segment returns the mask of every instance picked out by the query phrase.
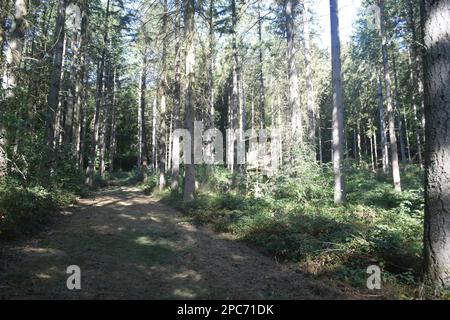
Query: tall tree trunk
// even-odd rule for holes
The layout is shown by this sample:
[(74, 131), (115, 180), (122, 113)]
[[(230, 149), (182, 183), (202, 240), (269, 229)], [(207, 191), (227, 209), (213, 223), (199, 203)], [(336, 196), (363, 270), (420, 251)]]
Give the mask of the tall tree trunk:
[(138, 121), (138, 140), (139, 150), (138, 167), (142, 174), (144, 175), (148, 174), (144, 170), (144, 162), (147, 163), (146, 140), (146, 122), (145, 118), (146, 108), (147, 103), (146, 102), (147, 76), (147, 54), (145, 51), (142, 58), (141, 72), (139, 88), (139, 98)]
[(158, 166), (157, 143), (157, 132), (158, 128), (157, 123), (158, 118), (157, 115), (158, 102), (158, 98), (157, 94), (155, 94), (153, 103), (152, 112), (152, 161), (153, 169), (156, 173), (156, 170)]
[[(10, 43), (6, 58), (7, 69), (5, 86), (6, 90), (6, 99), (8, 100), (8, 104), (14, 104), (15, 94), (15, 89), (17, 85), (17, 74), (21, 65), (24, 40), (27, 25), (26, 21), (27, 11), (27, 2), (24, 0), (16, 0), (14, 18), (12, 27)], [(7, 172), (7, 129), (5, 116), (6, 112), (2, 111), (0, 115), (0, 178), (4, 177)], [(4, 32), (4, 19), (6, 19), (6, 10), (8, 7), (8, 3), (4, 3), (1, 8), (3, 12), (0, 15), (2, 15), (0, 22), (1, 23), (0, 30), (0, 51), (3, 52)]]
[(15, 10), (13, 24), (12, 26), (10, 44), (7, 53), (6, 60), (7, 58), (7, 75), (6, 80), (7, 98), (14, 98), (14, 90), (17, 84), (17, 74), (19, 70), (22, 60), (24, 41), (25, 34), (27, 26), (26, 17), (28, 13), (27, 8), (27, 0), (15, 0)]
[(315, 96), (313, 80), (312, 63), (311, 51), (310, 30), (309, 0), (305, 0), (304, 3), (303, 21), (304, 35), (304, 51), (305, 63), (306, 75), (307, 97), (308, 129), (308, 140), (310, 145), (315, 151), (316, 147), (316, 135)]
[(292, 128), (293, 140), (296, 142), (303, 142), (303, 124), (299, 90), (299, 82), (297, 69), (295, 55), (295, 27), (294, 23), (295, 17), (295, 11), (294, 0), (285, 0), (284, 7), (286, 20), (287, 40), (287, 52), (288, 68), (289, 90), (289, 107), (292, 113)]
[[(185, 17), (185, 32), (186, 54), (185, 61), (186, 59), (186, 92), (185, 97), (186, 101), (185, 112), (185, 126), (193, 138), (194, 134), (195, 108), (195, 46), (194, 42), (195, 30), (195, 0), (185, 0), (185, 8), (186, 12)], [(195, 191), (196, 183), (194, 159), (194, 144), (191, 145), (191, 159), (190, 163), (185, 163), (184, 202), (192, 202), (195, 198)]]
[(339, 17), (338, 0), (330, 0), (331, 32), (332, 66), (333, 98), (333, 123), (332, 127), (333, 145), (333, 162), (335, 187), (334, 190), (334, 202), (337, 204), (341, 204), (346, 202), (345, 178), (342, 169), (342, 163), (344, 156), (344, 116), (343, 93), (342, 81), (341, 60), (341, 49), (339, 31)]
[(56, 22), (55, 33), (56, 41), (54, 51), (53, 66), (50, 85), (50, 91), (48, 99), (48, 104), (46, 124), (46, 135), (45, 144), (46, 146), (45, 155), (42, 162), (41, 169), (41, 174), (42, 182), (46, 185), (49, 183), (51, 172), (53, 165), (55, 130), (55, 110), (57, 110), (59, 103), (62, 68), (63, 62), (64, 50), (65, 30), (64, 26), (65, 22), (66, 4), (66, 0), (58, 0), (58, 13)]
[(446, 0), (423, 0), (422, 5), (423, 26), (425, 47), (424, 54), (424, 81), (427, 146), (426, 153), (426, 179), (425, 232), (424, 242), (425, 254), (425, 282), (432, 287), (433, 293), (437, 296), (450, 288), (450, 115), (449, 111), (450, 101), (450, 37), (449, 22), (450, 2)]
[[(239, 125), (239, 121), (240, 101), (239, 97), (240, 89), (239, 91), (240, 79), (240, 70), (237, 40), (237, 30), (238, 16), (236, 4), (236, 0), (231, 0), (232, 22), (232, 92), (231, 103), (230, 122), (230, 126), (233, 132), (240, 131)], [(229, 162), (230, 168), (234, 172), (237, 168), (237, 142), (235, 146), (234, 142), (233, 145), (230, 145), (229, 158), (234, 160)], [(229, 140), (231, 141), (231, 136)]]
[(382, 48), (384, 75), (386, 95), (387, 108), (389, 128), (389, 133), (391, 153), (392, 170), (394, 185), (396, 192), (402, 192), (400, 170), (396, 132), (395, 123), (395, 116), (393, 103), (392, 99), (391, 84), (391, 80), (389, 64), (388, 51), (388, 43), (386, 31), (386, 23), (385, 0), (379, 0), (380, 9), (381, 25)]
[(103, 97), (103, 122), (101, 126), (100, 136), (99, 151), (99, 172), (100, 176), (104, 179), (106, 178), (106, 164), (107, 142), (107, 134), (110, 115), (112, 100), (111, 101), (112, 81), (112, 70), (111, 59), (112, 58), (108, 57), (108, 67), (105, 73), (105, 79)]
[(382, 163), (383, 173), (386, 175), (388, 172), (389, 165), (387, 145), (387, 141), (385, 123), (385, 111), (384, 106), (383, 87), (381, 71), (377, 65), (377, 74), (378, 82), (377, 80), (378, 96), (379, 111), (380, 119), (380, 128), (382, 159)]
[[(413, 108), (413, 114), (415, 133), (417, 148), (418, 161), (422, 169), (423, 167), (423, 160), (422, 155), (423, 151), (421, 133), (421, 126), (420, 122), (418, 118), (418, 113), (417, 100), (419, 99), (415, 91), (418, 89), (413, 88), (413, 94), (412, 98)], [(412, 60), (412, 53), (409, 53), (409, 58), (410, 76), (411, 86), (414, 86), (417, 82), (417, 77), (414, 68), (414, 64)]]
[(423, 80), (420, 74), (421, 59), (419, 52), (419, 40), (417, 34), (417, 30), (416, 17), (414, 8), (417, 2), (413, 0), (409, 0), (408, 7), (408, 20), (412, 38), (412, 42), (410, 46), (411, 51), (410, 56), (411, 80), (412, 81), (411, 85), (413, 89), (413, 106), (414, 122), (416, 134), (417, 152), (419, 164), (423, 169), (423, 155), (422, 136), (424, 128), (423, 124), (424, 120), (419, 120), (418, 104), (423, 112), (424, 108)]
[(116, 151), (116, 144), (117, 146), (116, 137), (117, 136), (116, 129), (116, 124), (117, 102), (117, 68), (118, 67), (114, 66), (113, 77), (113, 86), (112, 90), (113, 90), (112, 96), (111, 119), (111, 126), (109, 146), (109, 171), (110, 177), (114, 172), (114, 162)]
[[(266, 114), (265, 109), (266, 100), (265, 93), (264, 75), (263, 66), (263, 49), (262, 26), (262, 21), (261, 10), (262, 0), (258, 0), (258, 25), (259, 55), (259, 113), (259, 121), (261, 130), (265, 129), (266, 124), (265, 123)], [(254, 123), (252, 118), (251, 128), (253, 128)], [(253, 98), (252, 103), (253, 105)]]
[[(174, 130), (180, 129), (181, 125), (180, 112), (181, 114), (181, 43), (180, 39), (181, 21), (181, 15), (180, 0), (175, 0), (175, 10), (176, 14), (175, 21), (175, 74), (173, 110), (173, 122)], [(172, 173), (171, 190), (173, 194), (177, 194), (179, 190), (179, 181), (180, 159), (180, 142), (173, 140), (172, 142), (173, 146), (172, 155)], [(212, 72), (210, 69), (209, 80), (210, 82), (209, 87), (212, 91)], [(211, 8), (212, 6), (213, 0), (211, 0)], [(210, 21), (210, 28), (212, 27)], [(212, 68), (211, 64), (209, 68)], [(211, 90), (210, 94), (212, 94)]]
[(81, 3), (81, 27), (79, 43), (79, 52), (76, 72), (75, 83), (74, 128), (72, 141), (75, 146), (79, 169), (83, 169), (79, 160), (84, 156), (81, 153), (81, 143), (83, 119), (83, 97), (84, 91), (83, 86), (83, 82), (86, 76), (87, 71), (86, 60), (87, 33), (88, 23), (88, 0), (83, 0)]
[(407, 162), (406, 154), (404, 137), (403, 132), (403, 125), (401, 115), (401, 111), (398, 87), (398, 79), (397, 72), (396, 59), (394, 54), (392, 59), (393, 63), (394, 79), (394, 83), (395, 113), (395, 117), (397, 121), (398, 127), (398, 133), (400, 145), (401, 155), (402, 162), (405, 163)]
[(210, 0), (209, 7), (209, 37), (208, 68), (208, 83), (209, 119), (209, 123), (208, 128), (213, 128), (215, 125), (215, 108), (214, 101), (215, 97), (214, 78), (215, 53), (215, 38), (214, 15), (214, 0)]
[(106, 54), (108, 42), (109, 20), (110, 12), (110, 0), (107, 0), (106, 10), (105, 15), (104, 23), (103, 46), (102, 52), (97, 74), (97, 78), (96, 99), (94, 117), (94, 126), (92, 134), (90, 156), (87, 172), (86, 184), (91, 187), (93, 186), (94, 182), (94, 177), (98, 143), (99, 138), (100, 120), (100, 110), (102, 103), (103, 92), (104, 86), (104, 73)]
[(167, 137), (167, 92), (168, 88), (167, 71), (167, 57), (168, 19), (168, 7), (167, 0), (164, 0), (164, 7), (162, 33), (163, 31), (163, 38), (162, 67), (162, 78), (160, 84), (160, 114), (161, 116), (159, 142), (159, 149), (160, 153), (159, 158), (159, 188), (162, 192), (166, 187), (166, 180), (165, 173), (166, 175)]

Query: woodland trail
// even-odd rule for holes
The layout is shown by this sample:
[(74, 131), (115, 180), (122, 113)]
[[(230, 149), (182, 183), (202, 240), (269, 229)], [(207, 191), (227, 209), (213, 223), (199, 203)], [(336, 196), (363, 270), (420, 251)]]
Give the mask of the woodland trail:
[[(26, 240), (0, 245), (0, 299), (297, 299), (347, 299), (345, 295), (320, 283), (309, 280), (286, 265), (277, 264), (274, 260), (235, 240), (229, 235), (217, 234), (205, 227), (197, 227), (187, 223), (181, 214), (143, 194), (137, 189), (130, 186), (96, 192), (92, 198), (80, 200), (77, 206), (62, 213), (50, 230)], [(82, 287), (81, 291), (69, 291), (66, 286), (66, 268), (71, 265), (80, 265)]]

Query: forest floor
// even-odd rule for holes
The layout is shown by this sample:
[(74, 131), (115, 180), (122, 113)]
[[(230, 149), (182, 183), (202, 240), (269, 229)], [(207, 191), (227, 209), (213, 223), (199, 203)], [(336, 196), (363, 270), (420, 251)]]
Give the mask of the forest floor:
[[(187, 222), (182, 214), (160, 203), (155, 199), (144, 195), (137, 187), (116, 187), (97, 192), (87, 199), (81, 199), (76, 206), (60, 213), (60, 217), (47, 230), (29, 238), (0, 244), (0, 299), (347, 299), (362, 298), (344, 288), (323, 283), (306, 277), (288, 265), (279, 263), (226, 234), (218, 234), (205, 227), (197, 227)], [(82, 290), (70, 292), (66, 286), (66, 267), (77, 264), (81, 269)]]

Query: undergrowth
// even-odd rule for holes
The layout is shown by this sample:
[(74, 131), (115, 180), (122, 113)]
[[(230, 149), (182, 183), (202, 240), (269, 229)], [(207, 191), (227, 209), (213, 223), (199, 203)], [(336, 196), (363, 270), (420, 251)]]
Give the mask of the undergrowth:
[[(391, 181), (368, 170), (354, 168), (348, 171), (348, 205), (336, 207), (333, 203), (332, 176), (330, 168), (312, 163), (285, 170), (277, 177), (263, 178), (258, 176), (236, 177), (226, 170), (217, 168), (209, 172), (207, 179), (201, 170), (198, 179), (202, 183), (197, 199), (188, 205), (183, 204), (181, 194), (174, 195), (168, 192), (157, 194), (162, 200), (179, 207), (194, 223), (211, 225), (217, 232), (229, 232), (241, 240), (254, 245), (279, 260), (296, 263), (303, 272), (315, 276), (339, 280), (358, 288), (365, 289), (368, 276), (365, 270), (372, 265), (378, 265), (383, 271), (384, 289), (383, 294), (400, 298), (413, 298), (417, 293), (421, 264), (423, 225), (423, 195), (421, 170), (412, 165), (403, 169), (404, 192), (400, 195), (394, 192)], [(235, 180), (239, 181), (238, 187), (232, 187)]]

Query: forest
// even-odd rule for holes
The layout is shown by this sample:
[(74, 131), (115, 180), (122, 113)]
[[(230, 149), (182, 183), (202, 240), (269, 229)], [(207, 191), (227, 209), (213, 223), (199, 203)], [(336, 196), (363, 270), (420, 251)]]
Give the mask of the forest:
[[(351, 31), (341, 27), (349, 16), (341, 14), (355, 1), (323, 0), (0, 0), (0, 291), (0, 299), (342, 299), (383, 300), (450, 299), (450, 0), (360, 0)], [(82, 284), (69, 285), (69, 269), (82, 274)]]

